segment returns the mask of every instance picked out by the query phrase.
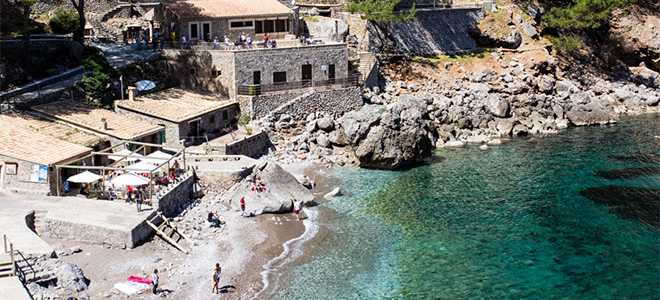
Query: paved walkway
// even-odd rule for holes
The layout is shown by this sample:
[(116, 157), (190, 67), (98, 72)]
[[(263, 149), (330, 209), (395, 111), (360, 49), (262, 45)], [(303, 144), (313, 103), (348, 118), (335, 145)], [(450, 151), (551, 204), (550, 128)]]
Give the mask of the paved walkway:
[(23, 286), (18, 277), (14, 276), (12, 277), (8, 277), (0, 278), (0, 285), (1, 297), (2, 299), (21, 300), (31, 300), (32, 298), (27, 291)]
[(16, 248), (26, 255), (50, 255), (53, 251), (52, 247), (46, 243), (26, 226), (25, 217), (32, 210), (47, 211), (43, 219), (58, 220), (125, 232), (129, 235), (132, 230), (146, 219), (154, 211), (151, 207), (143, 205), (141, 213), (136, 212), (135, 204), (131, 205), (126, 203), (73, 197), (53, 197), (36, 195), (16, 194), (4, 191), (0, 195), (0, 227), (8, 236)]
[(125, 45), (118, 43), (98, 43), (90, 45), (100, 49), (104, 54), (111, 65), (116, 68), (120, 68), (128, 64), (130, 64), (142, 59), (148, 59), (153, 56), (159, 56), (160, 52), (154, 52), (150, 45), (149, 50), (138, 50), (136, 45), (133, 44)]

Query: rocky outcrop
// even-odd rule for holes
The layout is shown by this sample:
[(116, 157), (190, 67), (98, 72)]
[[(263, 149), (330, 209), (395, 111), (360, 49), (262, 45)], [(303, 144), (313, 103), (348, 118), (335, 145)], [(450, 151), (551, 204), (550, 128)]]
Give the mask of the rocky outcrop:
[[(434, 147), (432, 133), (424, 117), (426, 113), (426, 104), (420, 98), (409, 95), (403, 95), (392, 105), (380, 108), (375, 112), (368, 112), (371, 116), (364, 116), (365, 112), (360, 111), (349, 113), (342, 118), (341, 124), (355, 122), (347, 125), (349, 127), (347, 135), (356, 147), (355, 154), (361, 167), (370, 168), (394, 169), (418, 163), (423, 159), (431, 155), (431, 151)], [(361, 132), (353, 130), (357, 126)], [(366, 122), (359, 124), (360, 120), (365, 120)]]
[[(283, 169), (275, 162), (260, 161), (254, 168), (252, 174), (248, 176), (250, 181), (244, 180), (232, 186), (222, 200), (222, 204), (226, 206), (229, 210), (240, 210), (240, 201), (241, 197), (245, 197), (246, 207), (246, 213), (253, 215), (258, 215), (268, 213), (282, 213), (292, 211), (293, 204), (291, 199), (296, 199), (304, 203), (314, 200), (313, 194), (306, 188), (291, 174)], [(253, 183), (258, 177), (263, 181), (265, 190), (261, 190), (257, 187), (252, 191)]]

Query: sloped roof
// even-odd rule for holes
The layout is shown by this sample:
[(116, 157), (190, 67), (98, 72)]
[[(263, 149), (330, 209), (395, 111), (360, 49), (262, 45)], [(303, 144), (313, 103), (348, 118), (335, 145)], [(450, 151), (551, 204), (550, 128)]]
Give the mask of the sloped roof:
[[(164, 129), (160, 126), (151, 124), (120, 115), (112, 111), (98, 108), (75, 101), (69, 100), (65, 101), (36, 106), (31, 108), (36, 111), (62, 121), (78, 126), (83, 127), (96, 132), (124, 140), (132, 140), (159, 132)], [(101, 129), (101, 119), (105, 119), (107, 123), (107, 129)]]
[(276, 0), (189, 0), (185, 1), (178, 1), (167, 5), (169, 9), (178, 15), (181, 19), (216, 18), (247, 17), (284, 15), (292, 14), (292, 10)]
[(38, 116), (26, 113), (16, 113), (14, 114), (4, 116), (7, 118), (0, 118), (4, 121), (9, 121), (16, 126), (19, 126), (30, 131), (50, 136), (64, 141), (71, 142), (78, 145), (85, 146), (93, 146), (99, 141), (99, 137), (95, 135), (82, 131), (60, 122), (60, 123)]
[(138, 97), (134, 101), (128, 100), (114, 101), (117, 107), (128, 109), (147, 115), (178, 123), (195, 118), (202, 115), (236, 103), (237, 102), (219, 98), (213, 95), (205, 94), (190, 90), (178, 88), (172, 88)]
[(0, 154), (6, 156), (43, 165), (52, 165), (82, 155), (90, 153), (93, 149), (62, 140), (49, 135), (39, 133), (25, 127), (20, 117), (16, 116), (0, 115)]

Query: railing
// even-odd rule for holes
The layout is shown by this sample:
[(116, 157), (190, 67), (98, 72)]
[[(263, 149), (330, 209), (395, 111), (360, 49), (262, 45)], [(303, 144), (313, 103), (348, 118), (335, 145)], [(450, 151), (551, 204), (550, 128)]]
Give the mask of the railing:
[(259, 95), (265, 93), (273, 92), (296, 89), (313, 88), (340, 87), (343, 87), (357, 86), (359, 77), (357, 76), (350, 76), (348, 77), (314, 81), (307, 80), (303, 81), (268, 84), (264, 85), (243, 85), (238, 87), (237, 93), (240, 95)]
[(0, 101), (18, 96), (29, 92), (38, 91), (40, 92), (42, 88), (55, 83), (61, 82), (64, 87), (64, 80), (77, 75), (85, 73), (85, 66), (80, 66), (73, 69), (51, 77), (44, 79), (38, 81), (34, 83), (28, 84), (16, 89), (2, 93), (0, 93)]
[(16, 265), (14, 255), (14, 250), (13, 245), (5, 233), (4, 236), (4, 252), (10, 254), (11, 263), (12, 267), (12, 276), (15, 275), (16, 271)]
[[(21, 282), (26, 283), (27, 278), (26, 277), (25, 272), (18, 266), (18, 262), (14, 263), (15, 272), (21, 281)], [(29, 262), (23, 255), (19, 250), (15, 250), (25, 263), (30, 269), (32, 274), (32, 280), (33, 282), (36, 278), (36, 272), (33, 267)]]

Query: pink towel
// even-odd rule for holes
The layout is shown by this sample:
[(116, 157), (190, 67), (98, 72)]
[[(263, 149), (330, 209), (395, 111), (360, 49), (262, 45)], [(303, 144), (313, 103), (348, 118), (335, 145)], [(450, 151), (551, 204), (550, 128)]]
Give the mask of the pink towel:
[(151, 280), (134, 276), (131, 276), (126, 279), (129, 281), (141, 283), (150, 284), (153, 282)]

